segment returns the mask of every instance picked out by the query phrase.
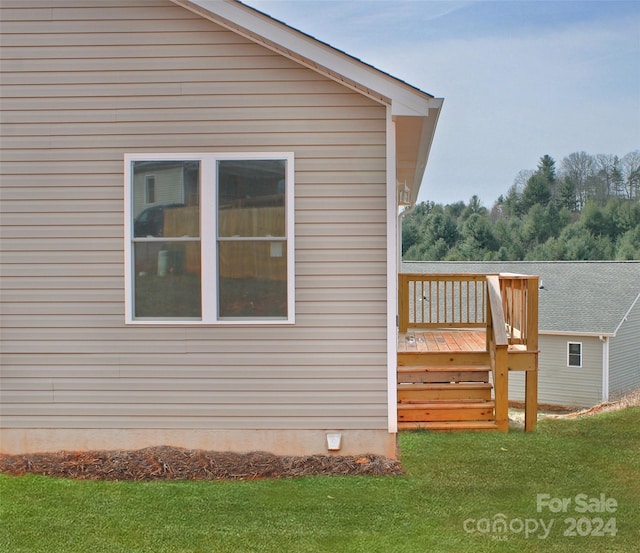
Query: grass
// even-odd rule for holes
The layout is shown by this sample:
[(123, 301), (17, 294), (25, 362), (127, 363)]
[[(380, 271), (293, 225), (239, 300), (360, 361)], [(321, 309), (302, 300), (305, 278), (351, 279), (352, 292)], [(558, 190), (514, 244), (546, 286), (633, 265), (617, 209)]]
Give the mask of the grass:
[[(72, 481), (31, 476), (17, 477), (0, 476), (1, 521), (0, 550), (14, 553), (133, 552), (245, 552), (364, 552), (368, 553), (483, 552), (636, 552), (640, 536), (640, 406), (581, 419), (541, 421), (537, 433), (455, 434), (405, 433), (399, 437), (406, 477), (319, 477), (284, 480), (237, 482), (114, 482)], [(602, 494), (617, 501), (614, 513), (576, 513), (575, 496), (580, 494), (599, 499)], [(577, 528), (583, 533), (599, 525), (595, 518), (615, 519), (617, 535), (564, 537), (570, 525), (565, 518), (584, 519)], [(566, 513), (536, 512), (537, 493), (572, 500)], [(554, 521), (547, 537), (541, 540), (542, 530), (528, 536), (517, 531), (522, 523), (534, 528), (532, 520)], [(491, 524), (501, 516), (512, 527), (505, 532), (483, 531), (488, 518)]]

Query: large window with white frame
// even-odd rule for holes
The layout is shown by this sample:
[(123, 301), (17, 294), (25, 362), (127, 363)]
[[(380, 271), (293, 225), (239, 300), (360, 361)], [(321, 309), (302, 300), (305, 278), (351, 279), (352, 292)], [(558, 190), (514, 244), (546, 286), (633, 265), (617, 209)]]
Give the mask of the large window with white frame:
[(576, 342), (567, 342), (567, 367), (575, 367), (579, 368), (582, 367), (582, 343)]
[[(272, 323), (294, 323), (293, 153), (226, 154), (130, 154), (125, 156), (125, 222), (126, 320), (130, 323), (203, 323), (207, 324)], [(150, 203), (150, 181), (154, 202)]]

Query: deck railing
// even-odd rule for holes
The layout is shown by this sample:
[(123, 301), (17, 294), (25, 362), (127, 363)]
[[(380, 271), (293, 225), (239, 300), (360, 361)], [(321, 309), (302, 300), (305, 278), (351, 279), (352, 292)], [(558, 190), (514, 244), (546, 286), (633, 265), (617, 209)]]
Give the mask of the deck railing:
[(503, 316), (505, 329), (509, 346), (524, 346), (523, 349), (537, 350), (538, 302), (538, 277), (507, 274), (494, 275), (474, 274), (406, 274), (399, 274), (399, 332), (405, 332), (409, 329), (430, 328), (488, 328), (491, 306), (488, 301), (488, 282), (491, 277), (495, 277), (498, 282), (497, 296), (501, 304), (492, 306), (494, 313), (500, 306)]
[(499, 278), (500, 292), (507, 331), (510, 345), (522, 345), (531, 350), (537, 350), (538, 308), (538, 277), (507, 274), (501, 274)]
[(404, 332), (409, 328), (447, 328), (484, 327), (486, 319), (486, 283), (484, 275), (459, 275), (399, 274), (399, 331)]
[(525, 370), (525, 431), (534, 429), (537, 413), (538, 293), (538, 277), (509, 274), (492, 275), (476, 274), (399, 274), (399, 311), (398, 324), (400, 333), (409, 329), (462, 328), (476, 327), (485, 328), (493, 375), (496, 423), (499, 428), (506, 430), (508, 426), (508, 370)]

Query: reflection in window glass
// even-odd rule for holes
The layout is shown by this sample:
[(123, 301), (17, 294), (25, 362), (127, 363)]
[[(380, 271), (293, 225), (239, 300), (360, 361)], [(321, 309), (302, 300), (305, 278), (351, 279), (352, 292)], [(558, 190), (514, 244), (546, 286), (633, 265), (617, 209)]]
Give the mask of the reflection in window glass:
[(140, 318), (201, 318), (201, 272), (199, 187), (200, 179), (200, 161), (171, 161), (137, 161), (133, 163), (132, 186), (134, 305), (134, 316)]
[(145, 203), (150, 204), (155, 203), (155, 175), (145, 175)]
[(164, 318), (168, 317), (197, 318), (201, 317), (201, 267), (199, 242), (176, 242), (155, 241), (134, 243), (135, 293), (135, 317), (145, 317)]
[[(133, 225), (135, 237), (171, 237), (192, 236), (196, 237), (200, 235), (199, 210), (199, 161), (136, 161), (133, 165)], [(152, 189), (148, 185), (152, 182)]]
[(218, 308), (220, 317), (287, 317), (287, 267), (283, 241), (229, 241), (219, 243), (219, 285)]
[(218, 311), (219, 317), (287, 317), (286, 217), (285, 192), (286, 161), (282, 160), (255, 160), (224, 160), (218, 162), (218, 264), (219, 270)]
[(285, 202), (285, 160), (225, 160), (218, 162), (218, 207), (219, 211), (218, 232), (219, 237), (239, 236), (244, 237), (267, 237), (271, 236), (284, 237), (286, 225)]

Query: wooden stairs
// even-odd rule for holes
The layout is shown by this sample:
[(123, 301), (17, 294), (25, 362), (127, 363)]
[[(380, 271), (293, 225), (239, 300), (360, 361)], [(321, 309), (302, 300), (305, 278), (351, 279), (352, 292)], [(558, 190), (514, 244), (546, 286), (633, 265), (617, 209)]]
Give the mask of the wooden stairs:
[(443, 354), (433, 354), (407, 353), (399, 354), (397, 375), (398, 389), (398, 430), (426, 429), (433, 431), (477, 431), (498, 430), (495, 418), (495, 403), (490, 376), (491, 372), (489, 354), (485, 352), (454, 352)]

